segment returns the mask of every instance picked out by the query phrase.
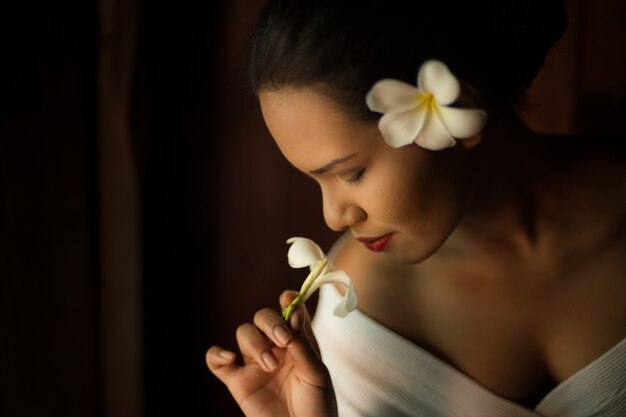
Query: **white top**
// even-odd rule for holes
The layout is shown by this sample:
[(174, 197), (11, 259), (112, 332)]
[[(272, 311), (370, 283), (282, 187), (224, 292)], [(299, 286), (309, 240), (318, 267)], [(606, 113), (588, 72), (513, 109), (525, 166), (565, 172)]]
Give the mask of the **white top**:
[(318, 306), (313, 326), (324, 361), (329, 369), (338, 401), (339, 417), (592, 417), (626, 417), (626, 339), (556, 387), (532, 410), (497, 395), (443, 361), (378, 323), (357, 309), (344, 318), (333, 316), (333, 309), (342, 298), (334, 285), (321, 287)]

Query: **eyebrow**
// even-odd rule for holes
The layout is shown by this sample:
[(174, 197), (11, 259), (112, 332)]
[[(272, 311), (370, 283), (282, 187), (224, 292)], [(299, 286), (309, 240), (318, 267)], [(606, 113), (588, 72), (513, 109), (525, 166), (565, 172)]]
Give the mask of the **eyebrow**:
[(342, 158), (336, 159), (332, 161), (323, 167), (312, 170), (310, 173), (318, 175), (320, 175), (330, 170), (336, 166), (337, 165), (343, 163), (356, 156), (356, 153), (355, 153)]

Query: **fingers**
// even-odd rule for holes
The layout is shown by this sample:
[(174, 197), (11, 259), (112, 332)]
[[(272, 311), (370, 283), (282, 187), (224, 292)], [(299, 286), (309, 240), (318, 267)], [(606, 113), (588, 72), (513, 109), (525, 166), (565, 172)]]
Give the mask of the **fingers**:
[(296, 337), (287, 347), (287, 350), (301, 379), (312, 385), (320, 387), (328, 387), (329, 376), (327, 369), (321, 360), (317, 344), (306, 318), (308, 314), (305, 306), (300, 306), (292, 316), (292, 326), (294, 330), (299, 329), (300, 337)]
[(279, 301), (282, 309), (288, 306), (298, 294), (298, 292), (293, 290), (287, 290), (280, 294)]
[[(283, 353), (286, 353), (302, 378), (311, 384), (322, 386), (329, 381), (328, 373), (326, 368), (321, 361), (318, 348), (310, 324), (311, 319), (306, 307), (302, 304), (296, 309), (290, 321), (291, 328), (283, 319), (279, 312), (268, 308), (259, 310), (255, 315), (252, 323), (245, 323), (238, 328), (236, 334), (237, 343), (242, 354), (244, 365), (240, 366), (235, 363), (236, 354), (217, 346), (211, 347), (206, 354), (206, 361), (209, 368), (221, 381), (228, 385), (236, 381), (235, 377), (246, 369), (255, 367), (260, 371), (271, 373), (277, 370), (286, 358)], [(281, 306), (286, 307), (297, 295), (296, 291), (285, 291), (280, 298)]]
[(246, 323), (238, 327), (236, 334), (237, 342), (247, 365), (251, 361), (255, 362), (261, 366), (267, 372), (272, 372), (278, 367), (279, 362), (272, 350), (272, 346), (268, 340), (253, 323)]
[(224, 383), (228, 385), (231, 378), (238, 369), (239, 367), (235, 364), (236, 354), (217, 346), (212, 346), (206, 353), (205, 358), (207, 366), (214, 375)]
[[(278, 312), (271, 309), (265, 308), (257, 312), (254, 317), (254, 323), (246, 323), (237, 328), (236, 339), (246, 365), (255, 364), (267, 372), (273, 372), (279, 365), (279, 360), (272, 349), (274, 345), (285, 348), (292, 340), (293, 334)], [(218, 347), (212, 347), (207, 353), (207, 364), (213, 373), (223, 380), (230, 374), (240, 368), (233, 363), (235, 358), (234, 354)]]
[(254, 317), (254, 323), (272, 342), (281, 347), (286, 347), (291, 341), (293, 337), (291, 330), (290, 330), (280, 314), (273, 310), (268, 308), (264, 308), (256, 313)]
[[(288, 352), (301, 378), (312, 385), (323, 387), (329, 386), (329, 375), (327, 369), (321, 360), (319, 348), (311, 327), (311, 318), (306, 306), (303, 302), (294, 312), (290, 320), (291, 329), (299, 334), (287, 347)], [(281, 294), (279, 300), (281, 305), (284, 309), (297, 295), (296, 291), (286, 291)]]
[[(311, 344), (318, 356), (320, 353), (318, 345), (311, 326), (311, 318), (306, 306), (303, 302), (295, 311), (290, 320), (290, 328), (297, 332)], [(289, 290), (282, 293), (279, 299), (281, 306), (284, 308), (297, 296), (298, 292)]]

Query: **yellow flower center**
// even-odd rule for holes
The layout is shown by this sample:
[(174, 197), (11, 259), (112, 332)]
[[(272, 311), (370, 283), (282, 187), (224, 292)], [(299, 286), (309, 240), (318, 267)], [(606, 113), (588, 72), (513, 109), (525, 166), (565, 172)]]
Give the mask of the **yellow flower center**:
[(438, 105), (434, 95), (428, 92), (423, 92), (418, 95), (417, 98), (418, 104), (417, 102), (417, 107), (422, 108), (425, 110), (434, 110), (436, 109)]

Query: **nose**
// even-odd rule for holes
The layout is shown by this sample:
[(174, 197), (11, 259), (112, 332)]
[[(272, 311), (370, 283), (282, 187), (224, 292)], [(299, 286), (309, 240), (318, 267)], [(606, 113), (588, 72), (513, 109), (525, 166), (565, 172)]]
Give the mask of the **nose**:
[(330, 229), (336, 231), (342, 231), (364, 221), (367, 217), (367, 214), (363, 208), (355, 202), (333, 198), (329, 195), (323, 194), (323, 206), (324, 220)]

